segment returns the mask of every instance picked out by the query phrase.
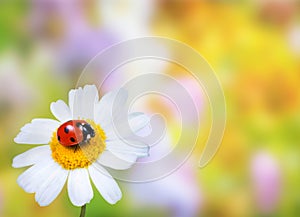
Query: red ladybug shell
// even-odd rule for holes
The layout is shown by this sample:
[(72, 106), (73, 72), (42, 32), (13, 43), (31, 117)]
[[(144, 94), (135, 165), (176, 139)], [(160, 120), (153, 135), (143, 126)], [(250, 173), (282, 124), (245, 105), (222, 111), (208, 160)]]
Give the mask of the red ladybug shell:
[(77, 145), (83, 141), (84, 137), (82, 130), (83, 129), (80, 129), (79, 125), (83, 125), (88, 124), (86, 121), (80, 120), (71, 120), (62, 124), (57, 130), (57, 138), (60, 144), (64, 146), (73, 146)]

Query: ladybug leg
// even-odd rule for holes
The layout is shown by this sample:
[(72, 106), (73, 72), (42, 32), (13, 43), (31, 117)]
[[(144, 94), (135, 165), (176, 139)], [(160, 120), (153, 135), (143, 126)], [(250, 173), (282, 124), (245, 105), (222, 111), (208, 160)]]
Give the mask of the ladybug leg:
[(78, 144), (76, 145), (75, 146), (74, 153), (77, 151), (79, 144)]

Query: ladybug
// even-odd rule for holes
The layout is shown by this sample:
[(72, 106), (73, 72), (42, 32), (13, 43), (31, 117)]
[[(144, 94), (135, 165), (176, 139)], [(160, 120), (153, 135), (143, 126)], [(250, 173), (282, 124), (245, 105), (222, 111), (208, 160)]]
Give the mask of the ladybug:
[(76, 146), (87, 143), (91, 138), (95, 136), (95, 132), (93, 128), (92, 128), (90, 124), (83, 120), (69, 120), (61, 125), (57, 130), (57, 138), (60, 144), (67, 147), (74, 146)]

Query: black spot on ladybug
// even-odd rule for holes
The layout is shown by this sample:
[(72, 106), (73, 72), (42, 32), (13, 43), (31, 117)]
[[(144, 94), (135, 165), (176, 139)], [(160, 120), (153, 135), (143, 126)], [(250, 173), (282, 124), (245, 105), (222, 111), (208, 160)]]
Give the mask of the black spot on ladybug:
[(60, 136), (56, 137), (58, 138), (58, 141), (60, 141)]
[(67, 135), (69, 133), (69, 129), (66, 127), (65, 126), (64, 131)]
[(75, 140), (72, 136), (70, 139), (71, 142), (75, 142)]

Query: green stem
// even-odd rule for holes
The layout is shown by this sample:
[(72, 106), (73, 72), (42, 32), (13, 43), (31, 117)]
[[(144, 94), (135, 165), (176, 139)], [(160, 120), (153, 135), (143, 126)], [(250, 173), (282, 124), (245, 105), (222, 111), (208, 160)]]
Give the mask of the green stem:
[(80, 217), (85, 217), (86, 208), (86, 204), (82, 206), (81, 209)]

